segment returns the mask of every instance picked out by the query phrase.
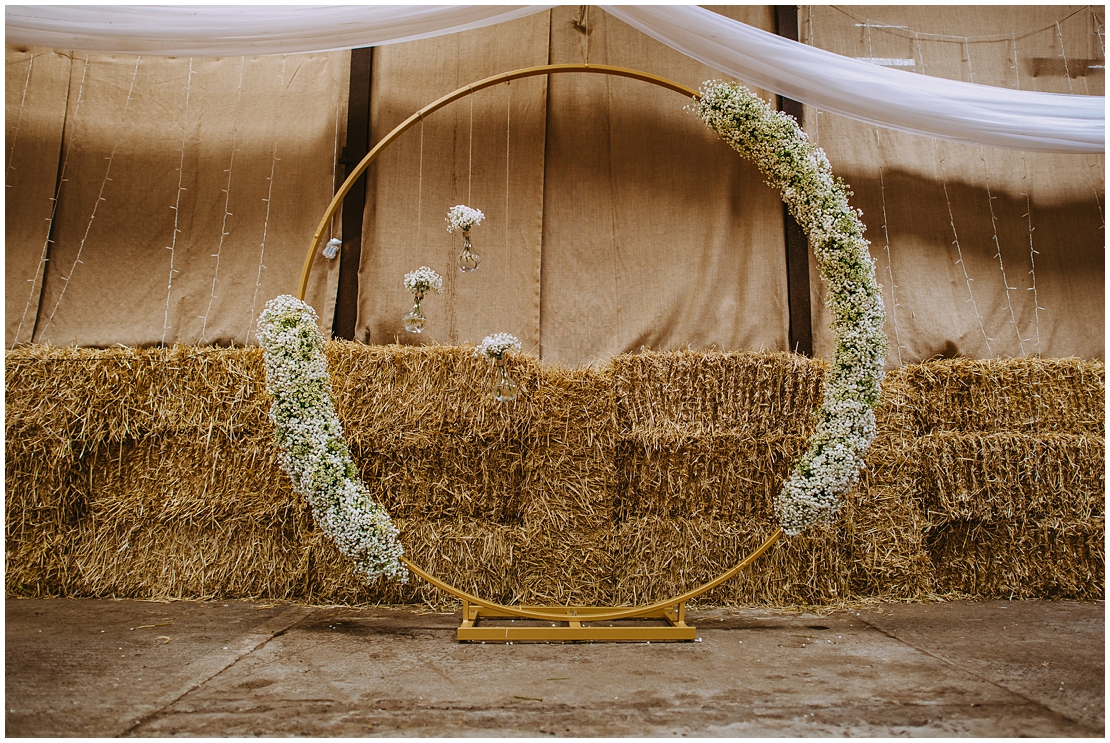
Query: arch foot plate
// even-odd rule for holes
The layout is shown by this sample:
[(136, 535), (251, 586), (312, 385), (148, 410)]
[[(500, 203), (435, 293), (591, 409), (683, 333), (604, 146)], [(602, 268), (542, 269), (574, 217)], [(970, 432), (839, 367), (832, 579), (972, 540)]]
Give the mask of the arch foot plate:
[(484, 606), (476, 605), (464, 600), (462, 608), (462, 622), (457, 631), (457, 639), (461, 642), (646, 642), (694, 641), (697, 637), (696, 628), (685, 623), (685, 603), (662, 608), (631, 618), (605, 619), (591, 622), (591, 616), (610, 615), (629, 607), (572, 606), (535, 606), (519, 607), (522, 611), (539, 613), (547, 616), (557, 615), (558, 619), (538, 619), (523, 617)]

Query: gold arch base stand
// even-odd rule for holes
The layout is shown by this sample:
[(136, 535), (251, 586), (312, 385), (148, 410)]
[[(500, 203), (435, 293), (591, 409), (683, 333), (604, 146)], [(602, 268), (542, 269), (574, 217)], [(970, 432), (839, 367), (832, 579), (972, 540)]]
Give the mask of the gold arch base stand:
[[(783, 534), (779, 527), (760, 546), (731, 569), (709, 582), (671, 599), (640, 607), (558, 606), (507, 606), (487, 601), (451, 586), (426, 572), (405, 558), (401, 561), (416, 575), (462, 601), (462, 621), (457, 631), (457, 639), (461, 642), (548, 642), (589, 641), (599, 642), (690, 641), (697, 639), (696, 628), (685, 623), (685, 603), (725, 582), (747, 567), (772, 546)], [(480, 625), (483, 619), (512, 620), (509, 625)], [(653, 625), (636, 624), (637, 620), (656, 620)]]
[[(748, 566), (781, 537), (782, 529), (777, 529), (767, 540), (734, 567), (712, 581), (672, 599), (641, 607), (545, 606), (510, 607), (487, 601), (450, 586), (403, 557), (402, 561), (415, 575), (462, 600), (462, 622), (457, 632), (458, 641), (468, 642), (663, 641), (691, 641), (697, 638), (696, 628), (685, 623), (685, 603), (721, 584)], [(354, 183), (386, 147), (426, 116), (450, 103), (489, 87), (532, 76), (565, 73), (601, 74), (638, 80), (668, 89), (687, 97), (697, 97), (697, 92), (676, 82), (640, 71), (603, 65), (557, 64), (526, 68), (493, 76), (461, 88), (428, 105), (408, 118), (376, 144), (348, 176), (331, 201), (314, 234), (304, 262), (296, 296), (304, 301), (314, 257), (329, 223)], [(501, 626), (482, 625), (483, 620), (503, 621)], [(643, 626), (643, 621), (653, 621), (653, 626)], [(505, 619), (511, 620), (509, 627), (502, 624)]]

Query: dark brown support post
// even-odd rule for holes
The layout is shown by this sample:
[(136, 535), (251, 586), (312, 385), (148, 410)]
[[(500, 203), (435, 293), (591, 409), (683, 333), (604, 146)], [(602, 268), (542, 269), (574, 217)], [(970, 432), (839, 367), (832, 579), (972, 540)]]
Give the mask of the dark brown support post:
[[(339, 274), (332, 337), (354, 340), (359, 288), (358, 275), (361, 255), (363, 218), (366, 198), (366, 175), (364, 174), (347, 193), (342, 206), (342, 233), (343, 243), (340, 255)], [(351, 49), (351, 61), (346, 142), (339, 161), (345, 168), (345, 177), (353, 170), (369, 151), (370, 131), (370, 90), (372, 47)]]
[[(789, 341), (791, 350), (812, 357), (813, 351), (809, 271), (809, 247), (804, 231), (783, 204), (789, 316)], [(775, 5), (776, 34), (794, 41), (799, 41), (797, 5)], [(795, 118), (800, 126), (803, 122), (803, 105), (799, 102), (779, 96), (779, 109)]]

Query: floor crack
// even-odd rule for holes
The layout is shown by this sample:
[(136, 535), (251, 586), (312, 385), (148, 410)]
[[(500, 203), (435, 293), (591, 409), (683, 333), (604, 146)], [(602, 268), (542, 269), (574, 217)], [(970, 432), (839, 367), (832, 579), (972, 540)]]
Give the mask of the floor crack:
[(195, 690), (203, 686), (235, 665), (241, 660), (251, 655), (274, 639), (283, 635), (298, 624), (314, 615), (316, 611), (312, 610), (288, 623), (278, 629), (271, 632), (263, 639), (252, 647), (246, 652), (239, 655), (207, 677), (194, 684), (162, 706), (137, 720), (131, 725), (117, 735), (116, 737), (125, 737), (140, 726), (168, 709)]
[(951, 667), (1015, 696), (1019, 697), (1032, 705), (1045, 710), (1085, 729), (1098, 730), (1087, 723), (1052, 708), (1044, 703), (1034, 699), (1019, 691), (1006, 686), (973, 670), (957, 664), (892, 633), (877, 625), (870, 622), (862, 616), (858, 618), (869, 627), (896, 641), (927, 655)]

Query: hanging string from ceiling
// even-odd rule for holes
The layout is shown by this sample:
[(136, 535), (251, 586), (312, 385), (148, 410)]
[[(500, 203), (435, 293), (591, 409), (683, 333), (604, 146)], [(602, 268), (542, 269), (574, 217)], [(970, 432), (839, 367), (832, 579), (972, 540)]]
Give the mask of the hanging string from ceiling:
[(167, 333), (170, 327), (169, 321), (174, 275), (180, 272), (175, 269), (176, 248), (178, 236), (181, 232), (180, 225), (180, 208), (182, 191), (188, 190), (183, 186), (184, 167), (186, 147), (186, 139), (188, 132), (188, 118), (191, 93), (191, 81), (194, 73), (193, 66), (193, 58), (190, 57), (186, 84), (185, 99), (181, 126), (182, 132), (179, 155), (179, 165), (177, 169), (179, 174), (175, 201), (175, 205), (171, 207), (174, 213), (173, 229), (171, 243), (167, 248), (170, 252), (170, 259), (167, 292), (164, 310), (164, 322), (162, 331), (161, 344), (165, 345)]
[(204, 315), (201, 316), (202, 324), (199, 340), (202, 344), (207, 342), (207, 326), (213, 303), (217, 296), (217, 289), (219, 278), (219, 272), (222, 255), (222, 249), (229, 234), (227, 227), (228, 216), (233, 216), (229, 210), (230, 197), (235, 159), (238, 149), (239, 114), (245, 63), (245, 56), (240, 56), (239, 71), (235, 103), (232, 116), (233, 126), (228, 168), (223, 171), (227, 173), (227, 178), (223, 189), (224, 201), (220, 235), (216, 251), (212, 256), (215, 260), (213, 276), (209, 300)]
[(267, 195), (263, 200), (266, 204), (256, 280), (247, 328), (244, 335), (244, 344), (248, 344), (256, 322), (257, 299), (262, 283), (262, 273), (265, 269), (265, 251), (272, 203), (273, 187), (276, 170), (276, 163), (281, 159), (277, 156), (278, 146), (282, 133), (280, 124), (282, 111), (282, 103), (286, 88), (286, 80), (285, 75), (288, 55), (282, 55), (282, 66), (279, 74), (280, 88), (277, 104), (277, 109), (274, 119), (274, 142), (272, 147), (271, 166), (268, 182)]
[[(101, 203), (105, 201), (104, 192), (107, 183), (112, 180), (110, 176), (111, 169), (120, 139), (118, 134), (111, 151), (96, 201), (93, 206), (85, 231), (79, 245), (77, 253), (67, 275), (61, 278), (63, 285), (47, 321), (39, 335), (40, 341), (45, 338), (69, 285), (77, 266), (82, 263), (81, 258), (98, 209)], [(121, 120), (125, 120), (133, 97), (135, 85), (142, 58), (141, 56), (136, 59)], [(83, 89), (85, 77), (83, 71), (82, 84)], [(86, 73), (88, 59), (86, 54)]]
[[(878, 158), (878, 166), (882, 212), (882, 224), (888, 283), (888, 289), (890, 293), (890, 318), (895, 337), (895, 342), (894, 346), (899, 367), (902, 365), (902, 344), (900, 338), (897, 310), (900, 305), (897, 300), (897, 285), (894, 279), (891, 257), (884, 169), (883, 164), (882, 145), (880, 139), (879, 128), (876, 124), (873, 128)], [(867, 23), (868, 55), (874, 59), (870, 22)]]
[(26, 97), (30, 82), (35, 54), (32, 52), (28, 58), (28, 62), (27, 71), (20, 101), (20, 107), (13, 133), (11, 139), (11, 144), (6, 172), (6, 188), (11, 188), (11, 173), (14, 168), (14, 155), (16, 143), (17, 142), (25, 109)]

